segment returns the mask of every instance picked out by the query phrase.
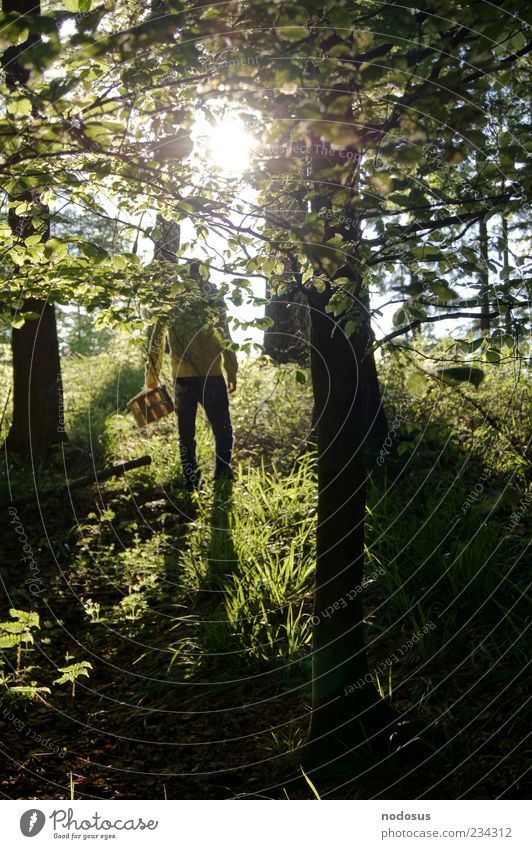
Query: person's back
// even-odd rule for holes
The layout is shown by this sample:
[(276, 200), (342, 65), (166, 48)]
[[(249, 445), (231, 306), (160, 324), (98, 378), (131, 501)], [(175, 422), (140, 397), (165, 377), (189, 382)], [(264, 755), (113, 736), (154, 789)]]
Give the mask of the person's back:
[[(231, 477), (230, 463), (232, 447), (232, 434), (227, 389), (231, 392), (235, 390), (238, 364), (235, 353), (226, 346), (231, 343), (223, 300), (212, 295), (194, 298), (195, 293), (191, 290), (192, 298), (184, 297), (177, 301), (173, 318), (168, 322), (158, 320), (151, 336), (146, 371), (146, 385), (151, 388), (157, 385), (164, 354), (165, 340), (168, 335), (175, 394), (175, 405), (178, 421), (181, 460), (188, 488), (196, 488), (200, 478), (196, 457), (195, 424), (198, 403), (203, 406), (214, 433), (216, 444), (216, 460), (215, 477)], [(191, 264), (190, 274), (192, 281), (199, 281), (198, 262)], [(228, 387), (223, 376), (222, 365), (227, 375)]]
[(174, 319), (169, 323), (167, 330), (170, 353), (172, 358), (173, 377), (212, 376), (221, 376), (224, 369), (230, 384), (236, 383), (237, 363), (236, 355), (226, 346), (231, 343), (223, 299), (212, 297), (203, 301), (177, 307)]

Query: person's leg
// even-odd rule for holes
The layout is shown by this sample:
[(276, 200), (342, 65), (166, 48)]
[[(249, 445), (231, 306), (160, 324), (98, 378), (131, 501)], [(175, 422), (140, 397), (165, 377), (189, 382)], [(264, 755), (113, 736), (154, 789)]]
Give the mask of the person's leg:
[(230, 416), (228, 394), (224, 378), (219, 376), (205, 378), (201, 401), (214, 434), (216, 451), (215, 477), (227, 476), (231, 475), (230, 465), (233, 440), (233, 434)]
[(192, 489), (198, 486), (200, 478), (196, 456), (196, 443), (195, 438), (197, 403), (196, 394), (189, 378), (176, 378), (174, 387), (175, 393), (175, 409), (177, 415), (181, 463), (188, 488)]

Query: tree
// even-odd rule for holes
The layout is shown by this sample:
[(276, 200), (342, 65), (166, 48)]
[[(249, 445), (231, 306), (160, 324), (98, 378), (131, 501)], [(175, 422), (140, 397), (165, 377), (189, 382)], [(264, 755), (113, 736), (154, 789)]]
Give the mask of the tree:
[[(244, 13), (260, 28), (261, 62), (253, 80), (257, 94), (253, 104), (269, 118), (264, 138), (284, 147), (286, 182), (294, 181), (296, 146), (311, 156), (310, 186), (305, 198), (310, 210), (303, 227), (267, 219), (264, 235), (283, 252), (301, 257), (304, 287), (312, 310), (312, 377), (319, 419), (318, 434), (319, 476), (318, 545), (314, 640), (314, 679), (311, 739), (328, 757), (351, 749), (380, 729), (384, 743), (398, 726), (368, 680), (363, 637), (362, 586), (366, 468), (364, 446), (368, 436), (367, 372), (373, 344), (369, 323), (369, 292), (384, 274), (401, 264), (412, 277), (394, 317), (395, 330), (378, 342), (386, 344), (427, 323), (452, 318), (472, 318), (487, 323), (499, 314), (495, 286), (479, 276), (486, 258), (460, 243), (471, 224), (486, 222), (501, 209), (518, 210), (531, 185), (524, 182), (524, 139), (518, 122), (519, 104), (505, 116), (511, 134), (501, 163), (484, 163), (470, 195), (466, 168), (479, 149), (488, 152), (493, 135), (488, 119), (492, 92), (523, 92), (528, 74), (522, 58), (529, 52), (524, 26), (511, 12), (524, 10), (519, 2), (477, 7), (444, 3), (434, 17), (430, 4), (411, 10), (403, 6), (358, 4), (354, 14), (348, 4), (320, 5), (302, 3), (279, 10), (262, 3), (258, 14)], [(279, 164), (267, 162), (261, 197), (265, 204), (279, 188)], [(501, 336), (491, 335), (482, 351), (486, 361), (498, 362)], [(456, 293), (445, 278), (459, 275), (463, 294)], [(510, 308), (518, 299), (510, 286), (506, 293)], [(506, 173), (506, 191), (500, 191), (500, 169)], [(243, 49), (239, 30), (234, 41)]]
[[(6, 449), (27, 456), (41, 453), (52, 445), (65, 440), (62, 382), (55, 310), (46, 298), (26, 297), (24, 295), (14, 315), (12, 339), (13, 375), (13, 414), (11, 427), (6, 440)], [(31, 21), (41, 10), (33, 1), (3, 0), (4, 19), (17, 43), (7, 48), (2, 57), (6, 86), (10, 95), (7, 102), (8, 111), (15, 115), (33, 111), (31, 101), (25, 96), (30, 74), (22, 60), (25, 50), (39, 42), (39, 33), (32, 32)], [(9, 194), (8, 223), (16, 243), (30, 245), (36, 241), (44, 243), (49, 236), (48, 211), (39, 198), (39, 192), (31, 189), (19, 191), (16, 185)], [(15, 165), (19, 156), (16, 152), (11, 155), (11, 163)]]

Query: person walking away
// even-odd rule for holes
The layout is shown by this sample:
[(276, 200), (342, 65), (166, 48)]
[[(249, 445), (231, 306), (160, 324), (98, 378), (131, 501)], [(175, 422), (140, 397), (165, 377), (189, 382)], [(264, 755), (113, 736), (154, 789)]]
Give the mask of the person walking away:
[[(148, 388), (157, 387), (167, 340), (171, 359), (181, 461), (187, 489), (191, 491), (198, 487), (201, 477), (196, 455), (196, 417), (198, 405), (202, 404), (214, 435), (216, 455), (215, 480), (232, 479), (231, 461), (233, 437), (228, 394), (236, 390), (238, 365), (236, 354), (227, 347), (231, 342), (223, 298), (211, 294), (213, 287), (205, 284), (199, 273), (200, 262), (192, 261), (189, 266), (190, 286), (198, 286), (198, 295), (207, 290), (208, 294), (200, 304), (188, 303), (183, 297), (183, 306), (177, 304), (175, 313), (169, 323), (158, 319), (151, 334), (146, 369), (146, 384)], [(226, 385), (222, 367), (227, 377)], [(165, 258), (160, 252), (158, 258)]]

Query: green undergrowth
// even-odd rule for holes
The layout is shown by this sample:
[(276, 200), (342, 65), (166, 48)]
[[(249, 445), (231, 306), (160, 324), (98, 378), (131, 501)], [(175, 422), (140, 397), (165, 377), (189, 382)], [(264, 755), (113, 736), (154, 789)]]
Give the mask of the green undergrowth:
[[(82, 675), (76, 694), (88, 670), (91, 682), (105, 678), (104, 687), (116, 688), (113, 668), (129, 668), (139, 677), (129, 684), (128, 703), (173, 710), (176, 699), (208, 699), (213, 712), (238, 683), (246, 703), (279, 693), (295, 693), (308, 700), (311, 662), (311, 628), (317, 498), (315, 457), (304, 451), (311, 409), (309, 386), (294, 367), (277, 367), (261, 359), (242, 364), (238, 390), (231, 403), (235, 432), (235, 481), (220, 487), (213, 486), (213, 438), (202, 414), (198, 421), (198, 454), (205, 481), (198, 495), (185, 494), (180, 470), (174, 417), (168, 417), (146, 431), (139, 430), (125, 408), (126, 400), (140, 388), (143, 365), (126, 349), (98, 355), (90, 365), (77, 358), (65, 363), (67, 424), (78, 449), (95, 452), (100, 464), (150, 454), (151, 465), (107, 482), (73, 526), (57, 528), (51, 543), (60, 551), (61, 572), (51, 579), (57, 617), (70, 615), (86, 653), (72, 652), (61, 626), (41, 609), (42, 638), (55, 667), (50, 669), (29, 638), (22, 649), (13, 635), (5, 642), (4, 686), (36, 687), (44, 698), (62, 676)], [(487, 740), (499, 722), (498, 703), (508, 697), (508, 680), (518, 702), (522, 695), (521, 673), (525, 663), (527, 508), (526, 416), (528, 393), (525, 376), (502, 364), (487, 374), (479, 388), (461, 383), (460, 392), (428, 378), (424, 384), (408, 381), (416, 368), (409, 355), (397, 353), (379, 363), (390, 435), (368, 467), (366, 626), (370, 667), (382, 695), (400, 710), (414, 708), (422, 717), (443, 725), (451, 741), (459, 728), (467, 735)], [(267, 733), (261, 753), (293, 753), (306, 737), (306, 718)], [(41, 532), (26, 519), (25, 528), (43, 559), (47, 548)], [(454, 772), (452, 794), (468, 777), (467, 764)], [(24, 589), (14, 588), (12, 605), (24, 611)], [(102, 656), (110, 666), (83, 667), (95, 657)], [(510, 394), (514, 401), (511, 411), (505, 398)]]
[(316, 497), (315, 476), (312, 457), (308, 456), (298, 462), (291, 473), (282, 475), (276, 468), (241, 466), (234, 486), (214, 490), (210, 499), (200, 500), (198, 515), (179, 563), (189, 585), (197, 589), (198, 639), (206, 663), (222, 668), (259, 669), (265, 664), (274, 664), (281, 668), (296, 662), (307, 653), (310, 639), (309, 617), (315, 554)]

